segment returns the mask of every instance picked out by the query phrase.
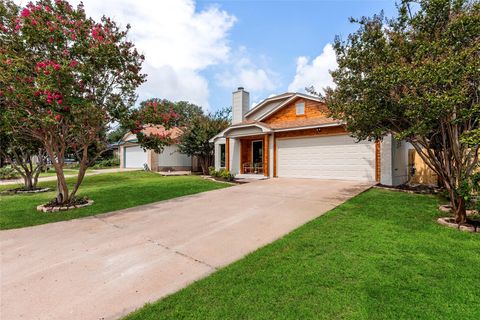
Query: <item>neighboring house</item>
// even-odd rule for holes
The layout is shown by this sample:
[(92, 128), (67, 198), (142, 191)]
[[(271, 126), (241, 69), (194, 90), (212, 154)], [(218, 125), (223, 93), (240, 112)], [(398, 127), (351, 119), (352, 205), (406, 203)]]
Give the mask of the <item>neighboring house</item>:
[(250, 110), (249, 93), (240, 87), (233, 93), (232, 104), (233, 112), (232, 125), (210, 140), (215, 143), (215, 169), (225, 168), (235, 175), (253, 174), (274, 177), (311, 178), (368, 181), (376, 181), (386, 185), (397, 185), (407, 182), (412, 171), (409, 167), (409, 150), (413, 148), (407, 143), (397, 141), (388, 135), (382, 142), (364, 141), (358, 142), (350, 136), (341, 122), (328, 117), (328, 107), (317, 97), (299, 93), (286, 93), (265, 99)]
[[(192, 157), (179, 152), (178, 146), (174, 144), (165, 147), (162, 153), (157, 153), (152, 150), (145, 151), (138, 143), (136, 135), (137, 134), (127, 133), (120, 142), (120, 146), (119, 150), (120, 156), (120, 168), (143, 168), (146, 164), (151, 171), (192, 171)], [(144, 129), (143, 133), (147, 135), (154, 134), (164, 136), (170, 136), (173, 140), (177, 140), (182, 135), (182, 130), (176, 127), (167, 130), (162, 126), (151, 126)]]

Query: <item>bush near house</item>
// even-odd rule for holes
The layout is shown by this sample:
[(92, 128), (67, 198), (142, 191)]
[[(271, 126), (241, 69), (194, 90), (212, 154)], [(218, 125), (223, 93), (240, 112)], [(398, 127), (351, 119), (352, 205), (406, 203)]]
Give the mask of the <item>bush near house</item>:
[(15, 179), (20, 177), (20, 175), (17, 171), (10, 167), (4, 167), (0, 168), (0, 179)]
[(208, 168), (209, 174), (210, 176), (223, 179), (224, 180), (229, 182), (234, 180), (235, 176), (227, 170), (225, 169), (215, 170), (215, 168), (214, 167), (210, 167)]
[(120, 165), (120, 160), (116, 158), (111, 158), (109, 159), (104, 159), (97, 162), (91, 167), (94, 169), (113, 168), (121, 166)]

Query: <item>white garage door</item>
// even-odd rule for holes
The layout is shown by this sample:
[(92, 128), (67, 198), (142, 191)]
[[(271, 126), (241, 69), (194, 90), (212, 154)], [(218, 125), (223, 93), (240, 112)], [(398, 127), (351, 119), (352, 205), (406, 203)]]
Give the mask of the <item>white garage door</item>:
[(142, 148), (138, 146), (133, 146), (135, 147), (126, 147), (125, 150), (125, 167), (128, 168), (143, 168), (143, 165), (147, 163), (147, 154)]
[(374, 181), (375, 177), (375, 145), (373, 142), (363, 141), (355, 144), (355, 140), (347, 135), (340, 135), (324, 137), (301, 138), (277, 140), (278, 170), (278, 177), (313, 178), (346, 180)]

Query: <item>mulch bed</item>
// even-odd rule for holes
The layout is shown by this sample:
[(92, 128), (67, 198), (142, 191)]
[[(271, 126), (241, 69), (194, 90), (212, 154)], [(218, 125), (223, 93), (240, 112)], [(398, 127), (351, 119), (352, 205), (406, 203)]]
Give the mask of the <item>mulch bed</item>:
[(51, 190), (50, 188), (37, 188), (30, 190), (26, 190), (23, 188), (14, 188), (16, 189), (11, 189), (4, 191), (0, 192), (0, 194), (19, 194), (34, 193), (38, 193), (47, 192)]
[(65, 205), (62, 206), (57, 204), (54, 200), (46, 204), (37, 206), (37, 210), (43, 212), (54, 212), (65, 211), (73, 209), (80, 208), (92, 205), (94, 202), (93, 200), (89, 200), (85, 198), (77, 198), (79, 199), (75, 199), (65, 206)]

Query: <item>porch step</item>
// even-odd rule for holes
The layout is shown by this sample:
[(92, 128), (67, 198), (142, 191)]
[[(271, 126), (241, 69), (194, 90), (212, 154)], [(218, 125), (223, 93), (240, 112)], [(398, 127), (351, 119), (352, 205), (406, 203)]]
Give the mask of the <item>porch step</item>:
[(267, 177), (262, 174), (237, 174), (236, 176), (235, 174), (235, 179), (242, 180), (264, 180), (269, 178)]

